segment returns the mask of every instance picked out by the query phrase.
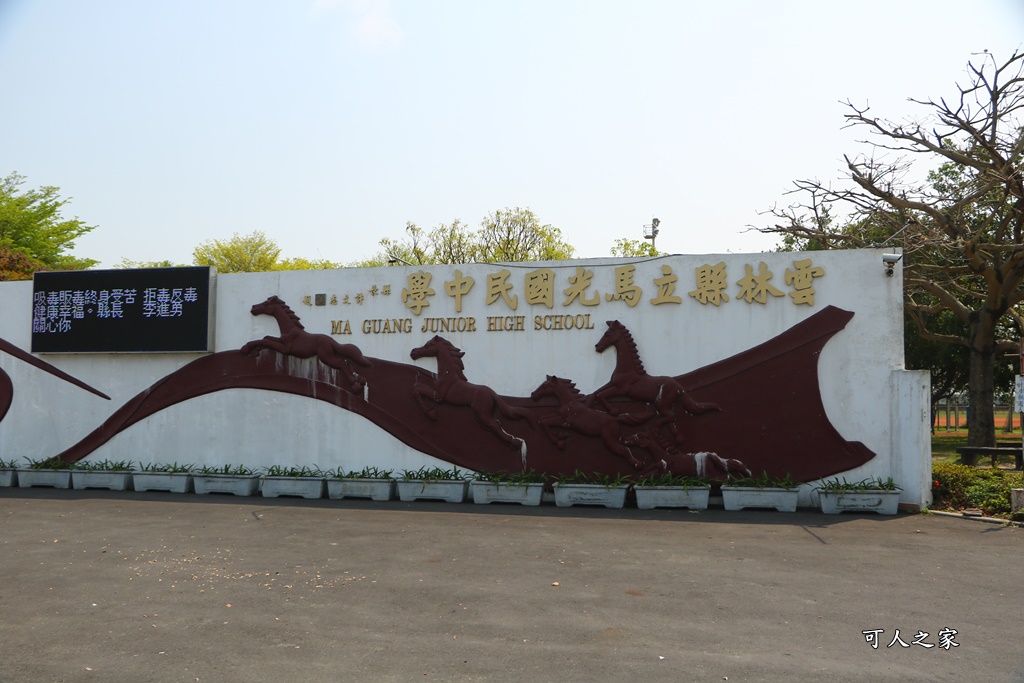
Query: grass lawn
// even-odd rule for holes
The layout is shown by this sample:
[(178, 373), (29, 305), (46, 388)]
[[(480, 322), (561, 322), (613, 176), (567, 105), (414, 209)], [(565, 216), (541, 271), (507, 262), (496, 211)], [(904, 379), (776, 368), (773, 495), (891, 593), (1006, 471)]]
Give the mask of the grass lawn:
[[(956, 449), (967, 445), (968, 435), (966, 430), (948, 432), (938, 428), (932, 435), (932, 464), (946, 463), (945, 464), (960, 463), (960, 457)], [(1008, 433), (997, 429), (996, 436), (997, 442), (1001, 443), (1006, 442), (1017, 446), (1021, 445), (1021, 433), (1019, 428), (1012, 433)], [(1000, 456), (998, 467), (1012, 469), (1015, 465), (1015, 458), (1011, 455)], [(990, 463), (987, 458), (979, 458), (978, 466), (986, 466)]]

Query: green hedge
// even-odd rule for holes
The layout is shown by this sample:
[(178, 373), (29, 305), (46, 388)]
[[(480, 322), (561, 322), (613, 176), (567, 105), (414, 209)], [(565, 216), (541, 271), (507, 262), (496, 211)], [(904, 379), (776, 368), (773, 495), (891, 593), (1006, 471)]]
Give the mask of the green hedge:
[(967, 508), (978, 508), (987, 516), (1010, 518), (1010, 488), (1024, 488), (1024, 473), (995, 469), (981, 469), (958, 464), (934, 464), (933, 469), (933, 508), (960, 510)]

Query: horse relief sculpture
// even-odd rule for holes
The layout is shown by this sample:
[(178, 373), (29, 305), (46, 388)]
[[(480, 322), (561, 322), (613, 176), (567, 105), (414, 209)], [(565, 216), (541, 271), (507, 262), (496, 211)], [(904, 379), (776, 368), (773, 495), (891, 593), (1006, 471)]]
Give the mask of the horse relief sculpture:
[(417, 383), (413, 388), (414, 396), (422, 411), (432, 420), (439, 420), (436, 406), (427, 405), (425, 398), (437, 403), (468, 407), (472, 410), (480, 424), (495, 434), (511, 448), (518, 447), (525, 448), (525, 440), (508, 433), (494, 416), (496, 409), (507, 418), (524, 419), (532, 426), (536, 427), (536, 419), (531, 411), (509, 405), (489, 387), (470, 383), (465, 376), (462, 358), (465, 354), (446, 339), (436, 335), (425, 344), (412, 350), (409, 355), (415, 360), (427, 357), (436, 357), (438, 370), (432, 387)]
[(574, 382), (548, 374), (546, 380), (532, 392), (531, 399), (535, 401), (544, 396), (553, 396), (558, 400), (559, 410), (558, 414), (544, 416), (540, 420), (540, 424), (548, 438), (561, 450), (566, 449), (567, 435), (557, 433), (554, 427), (561, 427), (584, 435), (600, 437), (606, 448), (614, 454), (629, 461), (633, 467), (639, 469), (642, 463), (620, 439), (620, 423), (633, 425), (640, 424), (644, 419), (629, 414), (615, 415), (589, 407)]
[(341, 371), (345, 379), (348, 390), (354, 393), (362, 392), (367, 380), (352, 369), (351, 361), (366, 368), (372, 365), (355, 345), (338, 343), (330, 335), (309, 333), (305, 330), (299, 318), (283, 300), (276, 296), (271, 296), (263, 302), (252, 306), (251, 311), (252, 316), (265, 315), (271, 316), (277, 321), (281, 337), (266, 336), (262, 339), (248, 342), (240, 349), (243, 354), (252, 354), (267, 349), (302, 359), (316, 357), (325, 365)]
[[(676, 378), (652, 376), (646, 373), (635, 342), (627, 328), (618, 321), (608, 321), (608, 329), (595, 347), (599, 353), (611, 347), (616, 348), (617, 362), (610, 381), (590, 395), (583, 396), (573, 381), (550, 375), (530, 396), (535, 402), (545, 396), (553, 396), (558, 402), (558, 413), (541, 416), (540, 423), (547, 436), (559, 449), (564, 450), (569, 436), (555, 430), (562, 428), (583, 436), (599, 436), (605, 448), (613, 454), (628, 461), (637, 472), (644, 475), (667, 473), (700, 475), (724, 481), (730, 473), (750, 473), (745, 465), (737, 459), (723, 459), (713, 452), (681, 453), (677, 445), (683, 438), (678, 428), (675, 404), (680, 402), (689, 414), (696, 415), (720, 410), (716, 404), (697, 402), (690, 397)], [(623, 434), (623, 427), (632, 427), (630, 435)]]
[[(703, 474), (716, 479), (751, 470), (808, 481), (852, 469), (875, 457), (862, 443), (845, 440), (827, 420), (818, 386), (817, 361), (822, 348), (854, 315), (829, 306), (766, 342), (725, 359), (672, 378), (647, 375), (631, 334), (622, 324), (613, 320), (595, 348), (599, 353), (615, 346), (617, 362), (608, 384), (582, 397), (572, 381), (549, 375), (531, 396), (508, 396), (466, 380), (462, 351), (440, 336), (410, 351), (412, 359), (436, 358), (437, 374), (412, 363), (365, 357), (356, 345), (338, 343), (330, 335), (307, 333), (294, 312), (276, 295), (250, 308), (251, 315), (270, 315), (276, 319), (281, 335), (251, 341), (236, 349), (203, 355), (141, 389), (80, 440), (54, 456), (67, 463), (79, 461), (123, 431), (172, 406), (225, 389), (251, 389), (286, 393), (328, 403), (363, 417), (413, 449), (470, 470), (507, 471), (531, 468), (553, 477), (579, 470), (617, 475), (643, 473)], [(748, 410), (750, 393), (786, 395), (786, 401), (765, 401), (759, 411)], [(0, 374), (0, 410), (10, 401), (11, 391)], [(54, 373), (29, 354), (0, 346), (3, 350)], [(312, 364), (282, 362), (282, 357), (317, 360)], [(365, 388), (374, 386), (372, 400)], [(104, 398), (100, 392), (74, 382)]]
[(639, 355), (635, 341), (626, 327), (618, 321), (607, 321), (608, 329), (594, 347), (600, 353), (613, 346), (616, 352), (616, 364), (609, 382), (595, 392), (591, 400), (597, 400), (610, 414), (615, 411), (609, 399), (620, 397), (641, 401), (652, 407), (657, 416), (657, 426), (667, 425), (680, 443), (685, 439), (678, 430), (675, 409), (676, 402), (681, 403), (684, 409), (694, 416), (713, 411), (720, 411), (719, 405), (711, 403), (700, 403), (691, 398), (677, 379), (666, 376), (654, 376), (647, 374)]
[(622, 437), (622, 442), (628, 447), (645, 449), (652, 457), (654, 461), (648, 460), (640, 471), (641, 476), (656, 475), (670, 473), (677, 476), (704, 477), (716, 481), (727, 481), (731, 476), (744, 477), (753, 476), (751, 471), (740, 459), (724, 458), (715, 453), (708, 452), (682, 453), (674, 443), (664, 444), (655, 433), (643, 431)]

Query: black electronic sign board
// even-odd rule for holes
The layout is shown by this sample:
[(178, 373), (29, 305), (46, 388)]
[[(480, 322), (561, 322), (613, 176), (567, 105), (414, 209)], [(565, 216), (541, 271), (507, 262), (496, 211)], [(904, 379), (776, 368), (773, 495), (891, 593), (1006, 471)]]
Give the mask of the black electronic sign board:
[(198, 352), (210, 352), (212, 343), (212, 293), (213, 273), (209, 267), (169, 268), (38, 272), (34, 273), (31, 346), (34, 353)]

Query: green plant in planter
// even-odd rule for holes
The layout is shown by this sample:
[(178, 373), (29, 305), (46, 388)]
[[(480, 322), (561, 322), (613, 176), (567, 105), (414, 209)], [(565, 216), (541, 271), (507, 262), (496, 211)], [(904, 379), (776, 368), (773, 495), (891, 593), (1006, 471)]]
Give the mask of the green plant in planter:
[(171, 464), (155, 463), (139, 464), (138, 471), (157, 473), (187, 473), (195, 471), (195, 464), (188, 464), (180, 465), (176, 462)]
[(324, 475), (330, 478), (345, 479), (392, 479), (393, 470), (367, 466), (360, 471), (350, 470), (346, 470), (340, 467), (335, 469), (324, 472)]
[(679, 475), (668, 473), (657, 475), (649, 475), (641, 478), (636, 481), (636, 486), (657, 487), (683, 487), (684, 489), (695, 488), (702, 488), (710, 485), (710, 480), (705, 477), (699, 477)]
[(430, 468), (426, 467), (422, 467), (416, 470), (402, 470), (401, 477), (403, 481), (420, 480), (427, 482), (436, 481), (466, 480), (466, 473), (454, 467), (450, 470), (437, 467)]
[(276, 465), (265, 468), (265, 476), (278, 477), (304, 478), (315, 477), (321, 477), (325, 475), (318, 467), (310, 468), (307, 466), (298, 467), (294, 466), (289, 467), (283, 466)]
[(78, 462), (72, 465), (72, 469), (87, 471), (132, 471), (134, 462), (130, 460), (122, 461), (101, 460), (101, 461)]
[(255, 470), (244, 465), (234, 465), (226, 464), (221, 466), (204, 466), (199, 468), (196, 472), (205, 475), (217, 474), (224, 475), (249, 476), (257, 473)]
[(792, 489), (797, 488), (798, 484), (792, 480), (791, 475), (787, 473), (784, 477), (780, 478), (770, 476), (767, 472), (762, 472), (762, 475), (737, 478), (730, 478), (726, 485), (731, 487), (752, 488), (771, 488)]
[(74, 469), (74, 463), (66, 463), (54, 457), (47, 458), (38, 460), (27, 459), (28, 469), (39, 470), (66, 469)]
[(19, 460), (17, 459), (8, 460), (0, 459), (0, 469), (14, 469), (18, 468), (18, 464)]
[(835, 479), (822, 482), (822, 484), (816, 487), (816, 490), (824, 492), (862, 492), (872, 490), (898, 491), (903, 489), (896, 484), (891, 477), (884, 480), (877, 478), (867, 478), (857, 482), (848, 482), (845, 478), (841, 480)]
[(630, 476), (621, 474), (613, 475), (593, 472), (588, 474), (577, 469), (572, 474), (561, 474), (556, 478), (556, 482), (560, 485), (581, 484), (599, 485), (609, 488), (617, 487), (630, 484), (632, 480)]
[(492, 472), (477, 471), (476, 479), (498, 485), (517, 487), (535, 483), (546, 483), (548, 478), (546, 474), (537, 472), (532, 468), (525, 471), (510, 472), (506, 471)]

